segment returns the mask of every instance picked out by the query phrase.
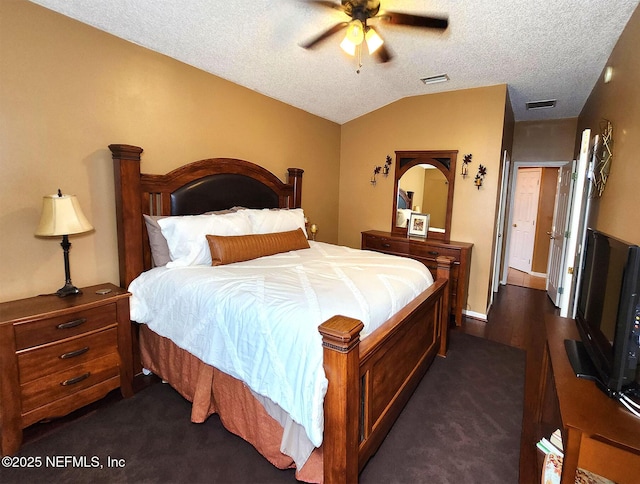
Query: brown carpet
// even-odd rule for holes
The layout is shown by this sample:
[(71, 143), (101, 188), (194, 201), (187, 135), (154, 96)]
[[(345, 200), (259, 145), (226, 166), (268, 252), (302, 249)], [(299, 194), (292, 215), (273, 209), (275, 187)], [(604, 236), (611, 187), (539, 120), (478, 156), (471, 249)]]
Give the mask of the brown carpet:
[[(361, 483), (517, 483), (524, 380), (525, 353), (521, 350), (453, 331), (447, 359), (437, 358), (377, 453), (368, 463), (360, 477)], [(189, 423), (189, 404), (167, 385), (155, 384), (129, 399), (120, 401), (77, 420), (23, 446), (16, 460), (22, 469), (0, 467), (0, 483), (38, 482), (65, 483), (269, 483), (295, 482), (293, 471), (275, 469), (248, 444), (225, 430), (215, 414), (203, 424)]]

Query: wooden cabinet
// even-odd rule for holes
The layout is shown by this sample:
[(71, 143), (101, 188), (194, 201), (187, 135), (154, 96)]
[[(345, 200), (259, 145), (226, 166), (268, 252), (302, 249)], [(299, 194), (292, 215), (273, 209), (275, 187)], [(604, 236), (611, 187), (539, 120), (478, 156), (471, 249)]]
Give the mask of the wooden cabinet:
[(111, 284), (103, 284), (82, 289), (84, 294), (60, 298), (55, 295), (46, 295), (15, 301), (0, 303), (0, 367), (2, 374), (0, 390), (1, 455), (13, 454), (18, 450), (22, 440), (22, 429), (44, 419), (62, 416), (103, 397), (112, 390), (120, 388), (124, 397), (132, 396), (132, 362), (131, 329), (129, 314), (129, 293)]
[(389, 232), (377, 231), (364, 231), (362, 235), (361, 248), (396, 255), (410, 257), (423, 263), (435, 274), (437, 267), (437, 256), (448, 256), (454, 259), (451, 274), (451, 312), (457, 326), (462, 325), (462, 311), (465, 307), (468, 293), (471, 251), (473, 244), (462, 242), (445, 242), (436, 240), (419, 238), (410, 238), (394, 235)]
[(597, 388), (595, 382), (576, 377), (565, 351), (565, 339), (579, 339), (579, 334), (574, 320), (548, 315), (545, 321), (547, 344), (543, 359), (540, 394), (535, 411), (536, 419), (543, 434), (548, 438), (550, 429), (560, 425), (562, 431), (564, 454), (561, 482), (574, 484), (576, 468), (582, 468), (621, 484), (637, 483), (640, 475), (640, 420), (629, 412), (617, 401), (607, 396)]

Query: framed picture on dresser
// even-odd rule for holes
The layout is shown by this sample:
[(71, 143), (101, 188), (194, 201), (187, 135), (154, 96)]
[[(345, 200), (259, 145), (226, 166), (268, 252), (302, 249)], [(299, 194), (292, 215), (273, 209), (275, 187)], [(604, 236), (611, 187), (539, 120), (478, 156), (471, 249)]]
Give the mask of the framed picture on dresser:
[(427, 237), (428, 229), (429, 231), (430, 215), (428, 214), (417, 213), (413, 212), (415, 213), (411, 213), (407, 230), (407, 236)]

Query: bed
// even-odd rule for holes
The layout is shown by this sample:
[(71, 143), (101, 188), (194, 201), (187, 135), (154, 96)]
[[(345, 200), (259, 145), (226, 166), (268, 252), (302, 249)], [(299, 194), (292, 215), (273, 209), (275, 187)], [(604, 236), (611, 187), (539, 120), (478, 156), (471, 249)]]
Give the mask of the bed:
[[(309, 482), (356, 482), (359, 473), (381, 443), (436, 355), (445, 356), (447, 347), (447, 316), (449, 312), (449, 284), (450, 258), (440, 257), (434, 282), (362, 339), (360, 334), (365, 326), (361, 320), (336, 314), (319, 323), (318, 349), (327, 383), (322, 409), (323, 433), (321, 445), (314, 448), (302, 467), (296, 468), (296, 478)], [(142, 174), (140, 167), (142, 148), (128, 145), (109, 145), (114, 162), (120, 282), (123, 287), (128, 287), (142, 274), (160, 274), (159, 268), (153, 269), (153, 257), (144, 216), (181, 216), (224, 211), (237, 207), (252, 209), (289, 209), (292, 213), (301, 207), (303, 170), (290, 167), (286, 183), (267, 170), (249, 161), (224, 158), (206, 159), (187, 164), (164, 175)], [(139, 345), (139, 368), (145, 367), (162, 377), (192, 403), (191, 421), (202, 422), (213, 413), (218, 413), (225, 427), (248, 441), (273, 464), (280, 468), (295, 467), (295, 462), (285, 450), (297, 438), (281, 408), (251, 389), (247, 384), (183, 349), (171, 339), (151, 330), (147, 324), (137, 324), (134, 339)], [(330, 250), (324, 244), (312, 242), (310, 250)]]

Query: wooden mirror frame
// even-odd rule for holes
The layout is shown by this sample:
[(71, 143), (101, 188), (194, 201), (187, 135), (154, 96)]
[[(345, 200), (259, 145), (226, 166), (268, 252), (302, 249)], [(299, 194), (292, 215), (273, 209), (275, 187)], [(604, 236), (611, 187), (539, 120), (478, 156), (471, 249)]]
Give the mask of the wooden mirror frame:
[(393, 196), (393, 206), (391, 228), (391, 232), (395, 235), (407, 236), (407, 228), (396, 227), (397, 203), (397, 199), (400, 179), (409, 169), (417, 165), (424, 164), (428, 164), (432, 165), (440, 170), (446, 178), (448, 185), (448, 191), (444, 232), (429, 231), (426, 238), (433, 239), (442, 240), (446, 242), (450, 242), (450, 236), (453, 202), (456, 168), (457, 150), (452, 150), (448, 151), (396, 151), (395, 176), (395, 182)]

